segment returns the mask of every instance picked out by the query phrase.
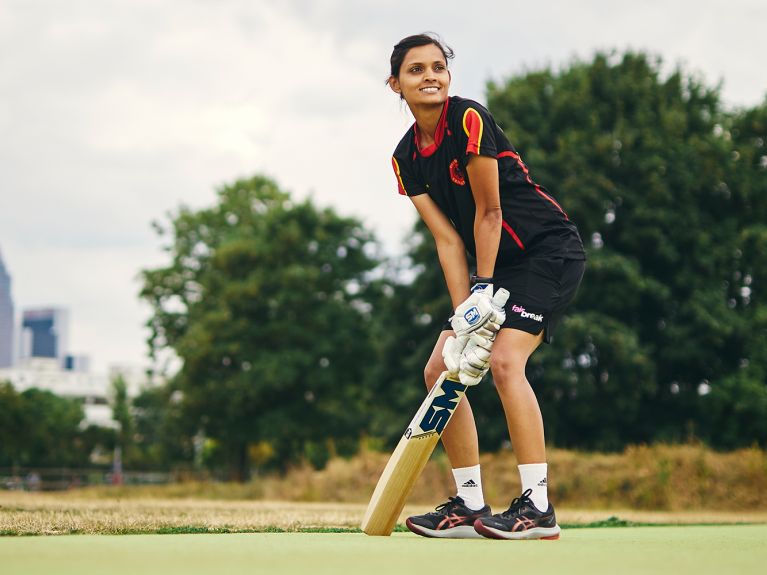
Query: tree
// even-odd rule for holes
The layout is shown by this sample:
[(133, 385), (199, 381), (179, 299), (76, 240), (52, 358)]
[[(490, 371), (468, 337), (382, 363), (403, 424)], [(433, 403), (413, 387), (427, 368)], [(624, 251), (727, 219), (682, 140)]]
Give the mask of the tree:
[(767, 135), (767, 99), (758, 107), (740, 111), (732, 116), (722, 129), (722, 135), (732, 142), (731, 159), (738, 167), (728, 184), (739, 205), (738, 217), (739, 235), (732, 255), (732, 275), (725, 280), (729, 303), (743, 318), (743, 346), (738, 350), (737, 369), (710, 386), (710, 391), (702, 399), (702, 426), (709, 434), (711, 442), (724, 448), (735, 448), (755, 441), (767, 446), (767, 336), (767, 297), (763, 288), (767, 283), (767, 230), (767, 153), (764, 148)]
[(169, 346), (183, 363), (173, 383), (180, 392), (181, 409), (203, 434), (219, 445), (234, 478), (248, 478), (250, 447), (267, 441), (281, 464), (310, 453), (319, 466), (328, 455), (332, 438), (357, 437), (366, 423), (360, 408), (366, 392), (363, 381), (371, 356), (369, 286), (368, 272), (378, 265), (373, 238), (356, 219), (339, 217), (333, 210), (316, 208), (311, 201), (295, 203), (269, 179), (256, 177), (220, 188), (216, 206), (196, 211), (183, 207), (170, 216), (167, 225), (156, 225), (157, 232), (170, 238), (166, 250), (172, 261), (166, 266), (144, 271), (142, 295), (152, 306), (150, 346), (156, 351)]
[(121, 375), (117, 375), (112, 381), (112, 401), (113, 419), (118, 423), (119, 427), (116, 434), (116, 443), (120, 448), (122, 455), (122, 459), (126, 464), (130, 465), (136, 462), (136, 453), (134, 441), (134, 426), (130, 402), (127, 392), (127, 385), (124, 379)]
[(50, 392), (32, 388), (19, 393), (8, 383), (0, 383), (0, 465), (25, 466), (37, 466), (41, 467), (83, 465), (87, 463), (91, 448), (84, 439), (80, 429), (80, 424), (84, 417), (82, 406), (74, 399), (62, 398)]
[(24, 453), (23, 436), (19, 433), (25, 422), (23, 401), (10, 382), (0, 382), (0, 465), (21, 465)]
[[(382, 438), (388, 446), (394, 445), (401, 435), (408, 416), (423, 400), (425, 389), (422, 375), (423, 369), (443, 324), (450, 314), (451, 304), (437, 260), (433, 241), (420, 220), (414, 227), (410, 237), (407, 256), (398, 261), (391, 262), (376, 310), (375, 321), (373, 325), (377, 359), (369, 368), (370, 387), (376, 400), (369, 405), (371, 435)], [(401, 281), (403, 276), (416, 276), (415, 281)]]
[(184, 415), (180, 401), (180, 395), (172, 383), (145, 389), (132, 400), (132, 423), (137, 460), (142, 467), (148, 469), (169, 469), (173, 467), (190, 467), (194, 459), (194, 437), (197, 432), (197, 426), (194, 420)]
[[(647, 368), (633, 417), (627, 413), (611, 444), (617, 447), (629, 440), (682, 439), (692, 432), (717, 444), (717, 431), (701, 428), (701, 409), (707, 390), (724, 385), (753, 349), (765, 347), (764, 327), (755, 330), (754, 297), (744, 297), (744, 254), (764, 253), (763, 223), (767, 204), (760, 154), (743, 152), (744, 143), (733, 138), (731, 126), (738, 125), (738, 137), (749, 141), (752, 151), (764, 122), (758, 111), (735, 116), (723, 110), (717, 89), (707, 88), (701, 81), (678, 70), (663, 79), (660, 62), (642, 54), (626, 53), (622, 57), (600, 54), (590, 63), (577, 63), (558, 74), (546, 69), (488, 87), (488, 101), (498, 120), (535, 169), (536, 178), (560, 196), (590, 247), (588, 271), (581, 295), (570, 313), (572, 320), (589, 315), (594, 324), (570, 342), (571, 349), (594, 345), (595, 360), (614, 355), (609, 348), (636, 349), (632, 356)], [(566, 378), (554, 374), (568, 352), (561, 347), (539, 371), (542, 387), (567, 390)], [(616, 396), (599, 394), (594, 399), (594, 414), (612, 413)], [(572, 422), (557, 437), (565, 442), (582, 441), (584, 428)], [(587, 394), (591, 384), (574, 373), (577, 384), (570, 394)], [(619, 376), (619, 386), (632, 379), (629, 371), (605, 371), (605, 378)], [(570, 404), (564, 403), (560, 409), (548, 404), (561, 422), (570, 417)], [(610, 325), (610, 335), (597, 345), (594, 334)], [(751, 441), (749, 434), (743, 434), (740, 443)], [(758, 258), (749, 257), (753, 268)]]

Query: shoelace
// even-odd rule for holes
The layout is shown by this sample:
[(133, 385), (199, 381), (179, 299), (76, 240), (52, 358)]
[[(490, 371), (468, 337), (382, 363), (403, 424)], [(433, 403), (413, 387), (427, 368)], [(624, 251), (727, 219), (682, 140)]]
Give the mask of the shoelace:
[(532, 489), (528, 489), (522, 493), (521, 496), (513, 499), (510, 506), (506, 511), (501, 514), (502, 517), (507, 518), (513, 515), (523, 507), (523, 506), (528, 505), (533, 506), (532, 500), (529, 498), (532, 493)]
[(449, 497), (447, 502), (439, 505), (434, 509), (436, 511), (429, 513), (435, 515), (447, 515), (453, 508), (457, 506), (462, 505), (463, 500), (458, 497)]

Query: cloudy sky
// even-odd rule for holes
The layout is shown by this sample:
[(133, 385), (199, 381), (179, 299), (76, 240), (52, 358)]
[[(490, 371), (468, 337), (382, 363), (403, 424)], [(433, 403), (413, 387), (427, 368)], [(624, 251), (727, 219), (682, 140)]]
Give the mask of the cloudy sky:
[(390, 253), (395, 253), (414, 216), (409, 202), (397, 196), (389, 160), (391, 151), (412, 119), (384, 85), (391, 46), (403, 36), (427, 30), (437, 31), (455, 50), (453, 93), (483, 101), (484, 82), (547, 65), (558, 67), (602, 49), (645, 49), (701, 75), (710, 86), (722, 81), (725, 104), (731, 107), (756, 105), (767, 93), (763, 59), (767, 51), (767, 4), (762, 0), (650, 0), (628, 3), (600, 0), (522, 2), (514, 0), (460, 2), (424, 0), (0, 0), (0, 251), (13, 278), (16, 309), (46, 304), (71, 309), (71, 351), (90, 355), (97, 371), (112, 363), (143, 363), (147, 309), (137, 300), (139, 270), (165, 261), (149, 224), (183, 203), (197, 208), (212, 203), (216, 186), (242, 176), (264, 172), (298, 197), (312, 196), (318, 204), (334, 206), (341, 214), (358, 216), (375, 229)]

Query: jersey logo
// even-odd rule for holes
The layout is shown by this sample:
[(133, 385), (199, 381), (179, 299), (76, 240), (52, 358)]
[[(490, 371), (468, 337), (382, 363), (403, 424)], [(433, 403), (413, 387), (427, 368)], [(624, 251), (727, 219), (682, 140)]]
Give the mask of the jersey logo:
[(462, 186), (466, 183), (464, 175), (460, 167), (457, 159), (453, 159), (449, 166), (450, 175), (452, 182), (458, 185)]

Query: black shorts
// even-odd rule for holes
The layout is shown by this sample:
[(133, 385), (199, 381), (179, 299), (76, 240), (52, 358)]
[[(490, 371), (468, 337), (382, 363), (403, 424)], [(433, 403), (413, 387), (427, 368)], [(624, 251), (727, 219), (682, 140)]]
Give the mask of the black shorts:
[[(544, 330), (544, 342), (551, 343), (552, 335), (566, 308), (576, 295), (585, 270), (585, 261), (559, 258), (551, 259), (529, 258), (510, 266), (495, 270), (494, 279), (494, 289), (505, 288), (511, 293), (505, 307), (506, 319), (501, 327), (516, 329), (535, 335)], [(449, 321), (443, 329), (451, 329)]]

